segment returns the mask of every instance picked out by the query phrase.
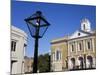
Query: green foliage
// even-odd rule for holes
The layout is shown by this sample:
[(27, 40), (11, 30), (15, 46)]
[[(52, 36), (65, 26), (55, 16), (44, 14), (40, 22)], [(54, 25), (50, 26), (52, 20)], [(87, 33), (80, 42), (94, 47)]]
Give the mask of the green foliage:
[(38, 57), (38, 68), (40, 73), (43, 72), (50, 72), (50, 56), (47, 52), (47, 54), (41, 55)]

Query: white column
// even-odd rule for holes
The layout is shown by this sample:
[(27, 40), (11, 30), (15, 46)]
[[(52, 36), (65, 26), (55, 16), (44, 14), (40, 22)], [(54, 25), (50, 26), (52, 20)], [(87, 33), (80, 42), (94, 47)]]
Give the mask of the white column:
[(84, 44), (83, 48), (85, 54), (86, 48), (86, 40), (83, 40), (83, 46)]
[(56, 49), (55, 51), (55, 62), (56, 60)]
[(96, 59), (97, 58), (93, 57), (93, 68), (96, 68)]
[(91, 40), (93, 52), (95, 52), (95, 47), (94, 49), (95, 43), (94, 42), (94, 38), (91, 39), (93, 40)]
[(78, 66), (80, 66), (80, 61), (77, 57), (76, 64)]
[(52, 53), (52, 61), (55, 61), (55, 53)]
[(71, 69), (73, 69), (73, 65), (71, 60), (69, 58), (68, 60), (68, 67), (69, 71)]
[(71, 48), (70, 47), (70, 43), (68, 41), (68, 56), (70, 56), (70, 52)]
[(86, 61), (86, 68), (89, 68), (90, 62), (87, 58)]
[(59, 52), (59, 60), (63, 59), (62, 58), (62, 54), (60, 50)]
[(75, 41), (76, 53), (77, 56), (78, 48), (78, 43), (79, 42)]
[(79, 46), (79, 41), (77, 41), (77, 51), (80, 51)]

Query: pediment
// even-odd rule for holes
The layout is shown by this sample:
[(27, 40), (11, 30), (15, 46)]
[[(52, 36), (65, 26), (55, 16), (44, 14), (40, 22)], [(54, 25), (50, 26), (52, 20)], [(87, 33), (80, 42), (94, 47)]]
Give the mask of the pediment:
[(78, 30), (74, 32), (69, 38), (71, 39), (81, 37), (87, 36), (91, 34), (91, 33), (80, 30)]

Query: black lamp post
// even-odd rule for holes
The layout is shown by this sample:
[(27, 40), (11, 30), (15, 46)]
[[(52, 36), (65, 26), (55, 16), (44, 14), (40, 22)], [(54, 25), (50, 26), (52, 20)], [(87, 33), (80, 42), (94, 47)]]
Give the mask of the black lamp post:
[(41, 39), (48, 28), (49, 24), (50, 25), (47, 20), (46, 20), (42, 14), (42, 12), (41, 11), (37, 11), (36, 13), (29, 17), (25, 19), (25, 21), (27, 24), (29, 30), (32, 37), (35, 38), (35, 44), (34, 53), (34, 57), (33, 61), (34, 59), (33, 63), (34, 61), (33, 66), (33, 73), (37, 73), (38, 67), (38, 41), (40, 37)]

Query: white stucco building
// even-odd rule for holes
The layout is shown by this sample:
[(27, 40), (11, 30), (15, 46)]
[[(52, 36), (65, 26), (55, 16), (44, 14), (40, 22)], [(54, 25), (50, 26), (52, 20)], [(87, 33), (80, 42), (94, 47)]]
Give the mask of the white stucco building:
[(51, 70), (54, 71), (59, 71), (74, 70), (92, 69), (95, 69), (96, 67), (96, 34), (95, 30), (92, 30), (91, 25), (92, 25), (90, 21), (88, 20), (90, 19), (85, 18), (83, 20), (82, 18), (80, 25), (80, 29), (76, 30), (75, 32), (70, 35), (60, 38), (55, 39), (51, 41)]
[(13, 26), (11, 28), (11, 74), (15, 74), (20, 75), (23, 73), (24, 73), (24, 61), (25, 51), (27, 44), (27, 34), (22, 30)]
[(69, 71), (71, 68), (72, 70), (75, 69), (91, 69), (96, 68), (96, 32), (91, 29), (91, 24), (89, 20), (85, 18), (86, 19), (82, 19), (81, 23), (81, 27), (80, 30), (76, 30), (73, 34), (69, 36), (68, 45), (68, 54), (67, 58), (68, 62), (68, 67)]

